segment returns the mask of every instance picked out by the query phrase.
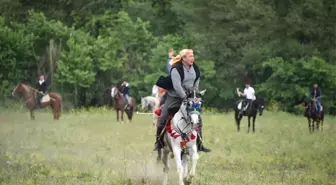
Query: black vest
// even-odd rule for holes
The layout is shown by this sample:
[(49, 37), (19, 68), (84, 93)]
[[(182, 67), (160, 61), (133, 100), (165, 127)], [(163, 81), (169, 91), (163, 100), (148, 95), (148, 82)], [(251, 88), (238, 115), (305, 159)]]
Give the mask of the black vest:
[[(168, 76), (164, 77), (165, 76), (160, 76), (156, 83), (157, 86), (167, 90), (172, 90), (173, 88), (173, 86), (171, 78), (171, 73), (172, 69), (176, 68), (181, 78), (181, 82), (183, 82), (184, 78), (184, 74), (183, 63), (181, 62), (176, 62), (172, 67)], [(194, 83), (195, 85), (196, 81), (200, 78), (200, 72), (198, 67), (194, 62), (193, 67), (195, 71), (196, 75), (196, 77)]]

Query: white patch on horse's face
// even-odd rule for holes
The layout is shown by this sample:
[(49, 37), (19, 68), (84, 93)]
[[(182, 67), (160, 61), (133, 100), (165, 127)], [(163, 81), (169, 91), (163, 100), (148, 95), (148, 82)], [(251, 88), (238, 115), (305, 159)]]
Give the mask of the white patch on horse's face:
[(12, 93), (12, 97), (13, 95), (15, 98), (15, 94), (14, 94), (16, 90), (20, 84), (20, 82), (15, 88)]
[(262, 109), (264, 109), (264, 106), (261, 106)]
[(112, 98), (114, 98), (117, 92), (116, 89), (116, 87), (113, 87), (111, 90), (111, 94)]
[(199, 122), (199, 115), (197, 114), (191, 114), (190, 116), (191, 120), (191, 123), (194, 124), (198, 124)]

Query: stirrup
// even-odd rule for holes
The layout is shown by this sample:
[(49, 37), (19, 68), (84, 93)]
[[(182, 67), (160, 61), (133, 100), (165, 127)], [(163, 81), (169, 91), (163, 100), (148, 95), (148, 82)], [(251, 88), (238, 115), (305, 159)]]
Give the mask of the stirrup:
[(155, 142), (155, 145), (153, 151), (157, 151), (163, 148), (163, 147), (159, 140)]

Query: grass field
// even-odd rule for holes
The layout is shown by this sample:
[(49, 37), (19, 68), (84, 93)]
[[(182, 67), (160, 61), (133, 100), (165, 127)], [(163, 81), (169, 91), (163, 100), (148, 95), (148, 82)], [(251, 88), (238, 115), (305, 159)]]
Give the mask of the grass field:
[[(154, 141), (154, 130), (151, 125), (151, 116), (145, 115), (135, 115), (133, 123), (127, 124), (120, 124), (116, 122), (115, 111), (64, 113), (59, 121), (53, 121), (51, 113), (43, 111), (36, 112), (36, 121), (29, 120), (29, 116), (25, 109), (12, 111), (2, 109), (0, 115), (0, 184), (4, 185), (29, 184), (57, 184), (61, 185), (72, 184), (85, 185), (106, 184), (114, 185), (121, 184), (133, 185), (138, 184), (161, 184), (163, 163), (156, 164), (156, 153), (152, 152)], [(201, 153), (193, 184), (206, 185), (245, 185), (249, 184), (264, 185), (326, 185), (335, 184), (336, 178), (336, 119), (332, 117), (326, 117), (323, 131), (309, 134), (306, 119), (284, 113), (264, 112), (263, 116), (257, 118), (256, 133), (247, 133), (247, 122), (245, 118), (242, 123), (241, 132), (237, 133), (232, 113), (220, 115), (204, 115), (204, 138), (206, 146), (212, 149), (212, 153)], [(171, 159), (170, 184), (176, 184), (176, 170), (175, 163)]]

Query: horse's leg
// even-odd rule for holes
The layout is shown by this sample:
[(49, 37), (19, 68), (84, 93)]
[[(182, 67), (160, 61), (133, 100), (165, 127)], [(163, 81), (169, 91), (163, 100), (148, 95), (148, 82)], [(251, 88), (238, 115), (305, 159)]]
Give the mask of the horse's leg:
[(252, 117), (248, 116), (248, 134), (250, 130), (250, 118)]
[[(167, 185), (168, 183), (168, 175), (170, 167), (169, 162), (169, 150), (165, 150), (164, 148), (163, 152), (163, 156), (162, 161), (164, 165), (163, 171), (164, 173), (163, 185)], [(160, 150), (159, 150), (160, 152), (162, 151)]]
[(121, 122), (124, 123), (124, 110), (121, 110)]
[(309, 132), (311, 132), (311, 121), (309, 117), (307, 118), (308, 122)]
[[(183, 167), (181, 161), (181, 151), (182, 153), (180, 146), (178, 145), (176, 146), (172, 146), (173, 150), (173, 152), (175, 160), (177, 171), (179, 178), (179, 185), (184, 185), (183, 178)], [(171, 143), (174, 144), (176, 143)]]
[(31, 120), (35, 120), (34, 110), (32, 110), (34, 109), (30, 110), (30, 114)]
[(188, 174), (188, 161), (187, 154), (183, 154), (182, 157), (182, 161), (183, 173), (183, 177), (186, 178)]
[(238, 111), (235, 111), (235, 119), (237, 127), (237, 129), (238, 133), (240, 130), (240, 125), (241, 117), (238, 113)]
[(321, 113), (321, 120), (320, 118), (321, 123), (320, 121), (321, 127), (321, 131), (323, 131), (323, 125), (324, 117), (324, 113)]
[(191, 155), (192, 161), (192, 166), (188, 176), (186, 179), (186, 183), (191, 184), (192, 180), (193, 176), (194, 177), (196, 173), (196, 169), (197, 163), (199, 156), (197, 152), (197, 145), (194, 145), (192, 149)]
[(162, 156), (162, 150), (161, 147), (158, 151), (157, 162), (158, 164), (161, 160), (162, 159), (163, 161)]
[(120, 110), (116, 109), (117, 118), (117, 122), (119, 122), (119, 111)]
[(251, 121), (253, 121), (252, 125), (253, 129), (252, 127), (254, 133), (255, 131), (255, 124), (256, 116), (257, 115), (253, 116), (253, 120)]

